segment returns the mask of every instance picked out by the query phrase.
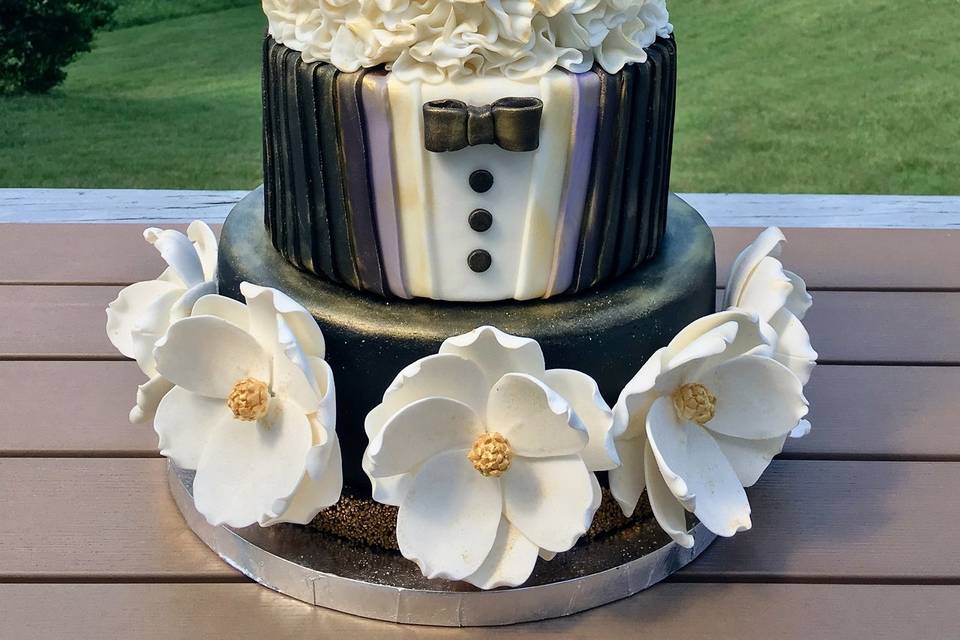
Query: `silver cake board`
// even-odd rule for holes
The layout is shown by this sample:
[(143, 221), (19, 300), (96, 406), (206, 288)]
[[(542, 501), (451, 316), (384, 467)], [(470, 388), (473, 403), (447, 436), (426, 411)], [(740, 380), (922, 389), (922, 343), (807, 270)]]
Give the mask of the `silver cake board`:
[(541, 560), (525, 587), (480, 591), (468, 584), (424, 579), (416, 565), (395, 553), (345, 541), (307, 527), (283, 524), (264, 528), (255, 525), (241, 529), (210, 525), (194, 506), (192, 495), (193, 472), (179, 469), (170, 463), (168, 477), (172, 495), (186, 522), (201, 540), (231, 566), (262, 585), (307, 603), (359, 616), (398, 623), (440, 626), (493, 626), (548, 619), (569, 615), (631, 596), (658, 583), (695, 559), (716, 537), (698, 522), (691, 530), (696, 542), (691, 550), (679, 546), (661, 533), (651, 543), (651, 532), (631, 529), (580, 545), (548, 562)]

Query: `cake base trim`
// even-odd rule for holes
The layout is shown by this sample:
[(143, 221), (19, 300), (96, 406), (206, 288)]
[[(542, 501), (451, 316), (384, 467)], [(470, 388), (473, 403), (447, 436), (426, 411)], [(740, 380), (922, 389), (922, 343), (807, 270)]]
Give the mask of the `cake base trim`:
[(171, 493), (188, 526), (203, 542), (234, 568), (262, 585), (307, 603), (363, 617), (398, 623), (450, 627), (503, 625), (562, 617), (625, 598), (653, 586), (696, 559), (717, 537), (698, 522), (690, 531), (696, 543), (688, 550), (671, 541), (651, 520), (645, 527), (629, 527), (618, 533), (580, 545), (548, 562), (540, 560), (532, 577), (524, 587), (481, 592), (464, 583), (425, 579), (415, 565), (394, 552), (375, 549), (300, 526), (284, 524), (267, 527), (252, 526), (241, 529), (210, 525), (194, 506), (192, 491), (193, 472), (180, 470), (170, 463), (168, 477)]

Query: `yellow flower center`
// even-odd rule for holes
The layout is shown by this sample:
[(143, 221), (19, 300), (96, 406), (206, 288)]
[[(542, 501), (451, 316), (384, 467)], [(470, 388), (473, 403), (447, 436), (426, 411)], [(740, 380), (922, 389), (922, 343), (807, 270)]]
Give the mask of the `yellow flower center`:
[(255, 421), (264, 417), (267, 413), (269, 402), (269, 389), (266, 383), (251, 377), (245, 377), (235, 383), (227, 399), (227, 404), (236, 419), (243, 421)]
[(512, 452), (508, 441), (500, 434), (493, 431), (479, 435), (467, 455), (476, 470), (486, 477), (499, 477), (509, 469), (512, 459)]
[(671, 396), (676, 413), (679, 418), (691, 421), (703, 426), (715, 417), (717, 398), (705, 386), (696, 383), (682, 385)]

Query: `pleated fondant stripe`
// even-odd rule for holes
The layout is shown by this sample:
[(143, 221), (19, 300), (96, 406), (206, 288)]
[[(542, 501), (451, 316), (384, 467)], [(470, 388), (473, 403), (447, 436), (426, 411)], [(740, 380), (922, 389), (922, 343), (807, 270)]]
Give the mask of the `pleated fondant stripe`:
[(339, 158), (343, 173), (348, 231), (361, 288), (382, 295), (387, 295), (374, 217), (370, 180), (368, 174), (368, 154), (364, 133), (364, 115), (362, 107), (362, 85), (366, 69), (357, 72), (338, 74), (336, 81), (337, 111), (337, 129), (340, 137)]
[[(397, 232), (400, 214), (396, 197), (396, 164), (403, 159), (378, 157), (392, 146), (384, 143), (394, 134), (387, 126), (390, 99), (381, 83), (365, 83), (366, 70), (343, 74), (327, 63), (304, 63), (298, 54), (267, 37), (263, 49), (263, 74), (265, 221), (274, 245), (286, 258), (300, 268), (347, 286), (384, 296), (407, 296), (401, 277), (405, 256)], [(567, 165), (580, 171), (565, 180), (555, 258), (546, 296), (584, 291), (623, 274), (654, 256), (665, 229), (676, 93), (676, 45), (672, 38), (657, 40), (649, 49), (646, 63), (627, 65), (619, 74), (609, 74), (596, 66), (588, 82), (576, 81), (575, 95), (591, 97), (592, 105), (579, 104), (572, 127), (576, 140), (570, 147)], [(371, 75), (383, 79), (382, 69)]]

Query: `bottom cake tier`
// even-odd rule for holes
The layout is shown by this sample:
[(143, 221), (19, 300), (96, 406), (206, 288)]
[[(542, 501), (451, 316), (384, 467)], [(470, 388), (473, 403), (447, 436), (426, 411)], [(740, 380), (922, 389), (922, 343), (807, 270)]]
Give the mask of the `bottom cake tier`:
[(264, 226), (263, 191), (258, 188), (236, 205), (224, 225), (220, 239), (218, 280), (221, 294), (239, 299), (241, 281), (278, 288), (305, 306), (312, 313), (326, 337), (327, 360), (333, 371), (337, 392), (337, 427), (343, 457), (344, 495), (364, 501), (370, 496), (370, 484), (360, 464), (367, 441), (363, 426), (365, 415), (381, 401), (382, 395), (398, 373), (410, 363), (437, 352), (443, 340), (488, 324), (507, 332), (539, 341), (549, 368), (574, 368), (595, 378), (605, 399), (611, 403), (646, 360), (691, 321), (715, 311), (716, 291), (714, 244), (710, 229), (696, 211), (674, 195), (670, 199), (666, 232), (656, 258), (600, 289), (542, 301), (483, 303), (451, 303), (428, 300), (392, 301), (336, 285), (295, 268), (275, 250)]

